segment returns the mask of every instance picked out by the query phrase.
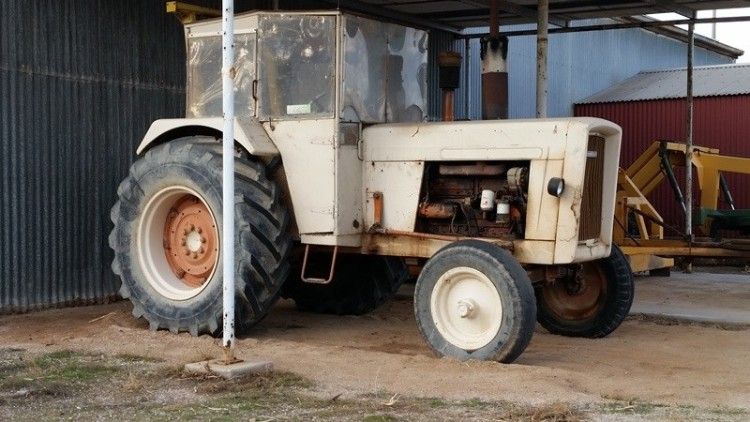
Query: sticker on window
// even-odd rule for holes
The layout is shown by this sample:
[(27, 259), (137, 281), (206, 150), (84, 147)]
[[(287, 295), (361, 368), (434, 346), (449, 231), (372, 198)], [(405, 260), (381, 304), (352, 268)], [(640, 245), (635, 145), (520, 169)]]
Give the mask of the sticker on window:
[(311, 104), (301, 104), (287, 105), (286, 112), (287, 116), (288, 115), (310, 114), (312, 112), (311, 108)]

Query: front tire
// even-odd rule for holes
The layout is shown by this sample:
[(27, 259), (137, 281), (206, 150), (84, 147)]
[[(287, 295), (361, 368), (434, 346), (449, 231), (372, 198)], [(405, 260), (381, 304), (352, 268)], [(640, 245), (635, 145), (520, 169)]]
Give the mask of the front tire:
[(496, 245), (478, 240), (457, 241), (437, 252), (425, 265), (416, 283), (414, 300), (415, 314), (419, 330), (433, 351), (439, 356), (447, 356), (462, 360), (474, 359), (499, 361), (505, 363), (513, 362), (527, 347), (532, 337), (536, 319), (536, 307), (533, 288), (527, 273), (510, 253)]
[(539, 323), (551, 333), (571, 337), (599, 338), (607, 336), (617, 328), (629, 314), (634, 295), (634, 279), (627, 259), (618, 246), (613, 245), (610, 257), (582, 264), (579, 269), (572, 272), (566, 277), (536, 287), (538, 309), (537, 313)]
[[(188, 331), (194, 335), (219, 333), (222, 319), (222, 273), (220, 232), (222, 211), (222, 159), (220, 145), (212, 138), (187, 138), (155, 147), (133, 165), (128, 176), (118, 188), (119, 200), (110, 212), (114, 227), (109, 240), (115, 255), (112, 268), (122, 281), (120, 295), (133, 303), (133, 316), (146, 318), (152, 329), (168, 329), (173, 332)], [(288, 230), (289, 219), (286, 211), (280, 203), (277, 186), (266, 177), (264, 165), (250, 158), (236, 157), (235, 209), (236, 323), (240, 330), (248, 328), (262, 319), (277, 299), (279, 290), (289, 272), (288, 255), (292, 245)]]

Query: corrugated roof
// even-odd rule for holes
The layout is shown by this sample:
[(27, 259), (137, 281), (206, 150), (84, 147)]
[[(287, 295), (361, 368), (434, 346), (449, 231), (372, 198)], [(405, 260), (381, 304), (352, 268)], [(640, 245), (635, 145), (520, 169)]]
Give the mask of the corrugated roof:
[[(676, 69), (649, 71), (642, 72), (622, 82), (583, 100), (577, 102), (577, 104), (604, 103), (664, 99), (671, 98), (686, 98), (687, 68)], [(696, 97), (703, 97), (750, 94), (750, 64), (733, 64), (725, 65), (694, 67), (693, 94)]]
[[(687, 17), (699, 10), (748, 7), (748, 0), (610, 0), (604, 1), (582, 0), (554, 0), (549, 2), (549, 16), (551, 24), (556, 25), (577, 20), (634, 16), (668, 12), (674, 12)], [(334, 3), (342, 8), (366, 10), (372, 13), (392, 14), (397, 13), (418, 18), (424, 21), (438, 22), (447, 27), (459, 28), (488, 26), (490, 1), (484, 0), (321, 0), (328, 3)], [(522, 23), (533, 23), (537, 21), (536, 12), (539, 1), (527, 0), (496, 1), (500, 11), (500, 21), (503, 26)]]

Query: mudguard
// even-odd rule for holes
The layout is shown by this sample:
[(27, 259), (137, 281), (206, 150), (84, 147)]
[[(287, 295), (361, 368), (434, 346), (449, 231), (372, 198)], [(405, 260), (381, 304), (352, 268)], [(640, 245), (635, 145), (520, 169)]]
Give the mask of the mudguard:
[[(161, 119), (153, 122), (136, 151), (139, 155), (150, 147), (181, 137), (199, 135), (220, 137), (223, 130), (223, 118), (219, 117), (193, 118)], [(236, 141), (253, 156), (274, 156), (280, 153), (258, 120), (254, 118), (235, 118), (234, 135)]]

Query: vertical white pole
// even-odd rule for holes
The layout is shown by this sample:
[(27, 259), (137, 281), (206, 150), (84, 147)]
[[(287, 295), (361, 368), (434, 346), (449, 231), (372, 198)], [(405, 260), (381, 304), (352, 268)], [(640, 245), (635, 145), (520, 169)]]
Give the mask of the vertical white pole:
[(229, 363), (234, 359), (233, 352), (235, 340), (235, 275), (234, 210), (234, 92), (233, 82), (234, 70), (234, 0), (223, 0), (222, 45), (223, 45), (222, 60), (223, 114), (224, 118), (223, 139), (223, 175), (222, 192), (223, 196), (222, 227), (223, 287), (223, 341), (225, 362)]
[(686, 96), (687, 108), (686, 131), (686, 159), (685, 163), (686, 169), (686, 182), (685, 191), (686, 219), (685, 236), (692, 241), (692, 214), (693, 208), (692, 204), (693, 196), (693, 176), (692, 167), (693, 145), (693, 73), (694, 51), (694, 23), (692, 19), (688, 26), (687, 65), (687, 81)]
[(548, 61), (548, 36), (549, 0), (539, 0), (537, 10), (538, 19), (537, 26), (537, 47), (536, 100), (536, 118), (547, 118), (548, 77), (547, 73)]

